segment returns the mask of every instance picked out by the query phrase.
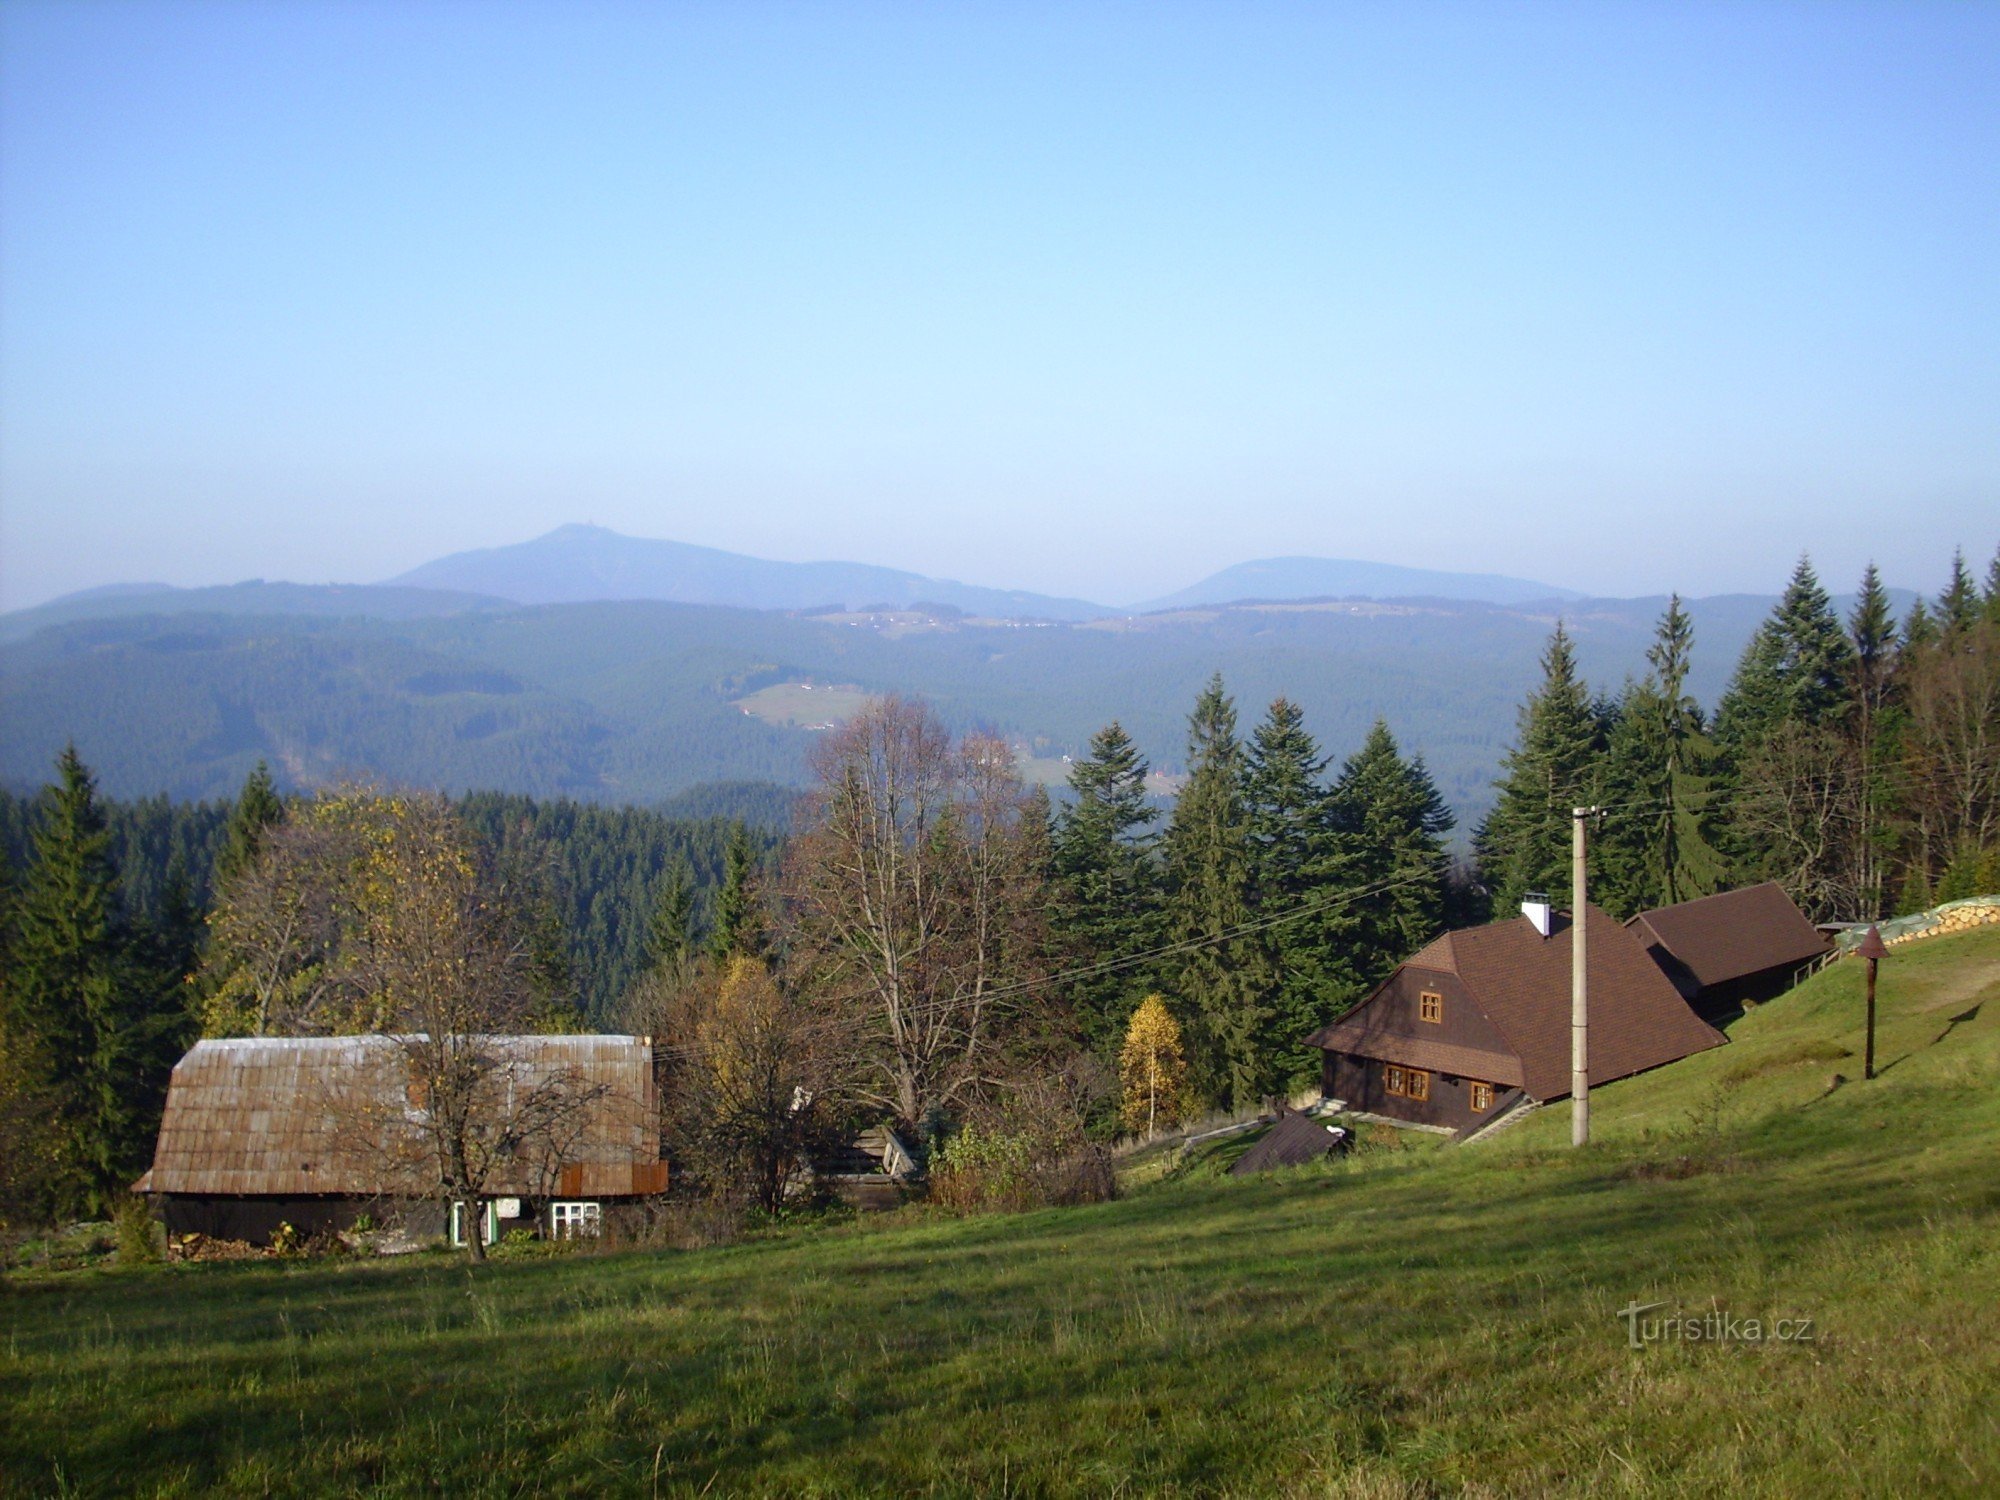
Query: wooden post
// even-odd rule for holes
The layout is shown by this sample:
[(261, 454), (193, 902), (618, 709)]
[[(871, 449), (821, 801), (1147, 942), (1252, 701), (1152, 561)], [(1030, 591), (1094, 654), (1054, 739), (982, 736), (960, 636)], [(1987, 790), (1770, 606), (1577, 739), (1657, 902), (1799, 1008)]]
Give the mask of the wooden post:
[(1880, 959), (1888, 956), (1888, 949), (1880, 935), (1878, 926), (1872, 925), (1856, 951), (1867, 962), (1866, 993), (1866, 1034), (1864, 1060), (1864, 1078), (1871, 1081), (1875, 1075), (1874, 1065), (1875, 1051), (1877, 966)]

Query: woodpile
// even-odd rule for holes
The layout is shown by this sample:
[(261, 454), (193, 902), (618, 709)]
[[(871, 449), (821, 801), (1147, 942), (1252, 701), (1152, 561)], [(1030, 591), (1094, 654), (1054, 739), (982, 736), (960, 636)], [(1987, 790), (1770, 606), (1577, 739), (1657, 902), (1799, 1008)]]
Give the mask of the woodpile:
[(1921, 919), (1911, 919), (1913, 924), (1909, 930), (1898, 932), (1883, 931), (1884, 942), (1893, 947), (1921, 939), (1953, 934), (2000, 922), (2000, 897), (1981, 897), (1947, 904), (1924, 914)]

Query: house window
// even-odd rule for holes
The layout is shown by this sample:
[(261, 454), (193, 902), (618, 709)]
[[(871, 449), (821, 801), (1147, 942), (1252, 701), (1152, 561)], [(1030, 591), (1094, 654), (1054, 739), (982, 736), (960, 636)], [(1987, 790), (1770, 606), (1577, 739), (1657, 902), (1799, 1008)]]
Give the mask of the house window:
[(1393, 1095), (1402, 1095), (1405, 1091), (1405, 1071), (1401, 1066), (1387, 1065), (1384, 1074), (1384, 1087), (1386, 1092)]
[(1420, 994), (1420, 1017), (1423, 1021), (1433, 1023), (1442, 1023), (1443, 998), (1440, 993), (1427, 991)]
[[(481, 1206), (480, 1221), (482, 1228), (482, 1242), (490, 1246), (499, 1239), (497, 1204), (494, 1200), (486, 1200)], [(453, 1201), (450, 1210), (449, 1235), (451, 1246), (462, 1249), (466, 1243), (464, 1228), (464, 1216), (465, 1204), (461, 1201)]]
[(1491, 1107), (1493, 1102), (1493, 1089), (1491, 1084), (1476, 1081), (1470, 1083), (1470, 1108), (1474, 1113), (1483, 1112)]
[(594, 1237), (601, 1232), (601, 1204), (591, 1201), (576, 1202), (556, 1202), (551, 1205), (551, 1230), (553, 1237), (558, 1239)]
[(1406, 1075), (1407, 1096), (1416, 1101), (1426, 1101), (1429, 1095), (1430, 1075), (1428, 1071), (1409, 1069)]

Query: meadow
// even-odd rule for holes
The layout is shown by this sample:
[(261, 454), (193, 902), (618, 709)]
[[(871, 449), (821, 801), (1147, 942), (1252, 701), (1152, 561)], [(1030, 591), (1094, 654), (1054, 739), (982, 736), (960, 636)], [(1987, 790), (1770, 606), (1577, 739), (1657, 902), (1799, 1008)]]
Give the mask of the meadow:
[[(1860, 1080), (1861, 963), (1846, 960), (1733, 1026), (1732, 1045), (1597, 1091), (1594, 1144), (1571, 1152), (1564, 1105), (1471, 1148), (1374, 1142), (1344, 1161), (1246, 1180), (1222, 1177), (1216, 1151), (1101, 1206), (962, 1220), (923, 1210), (787, 1229), (723, 1249), (562, 1255), (471, 1266), (439, 1255), (376, 1263), (268, 1262), (9, 1275), (0, 1285), (0, 1491), (28, 1494), (1002, 1494), (1355, 1495), (1993, 1493), (2000, 1484), (2000, 929), (1900, 948), (1883, 966), (1878, 1079)], [(1661, 1337), (1633, 1349), (1620, 1310), (1638, 1303)], [(1735, 1330), (1733, 1339), (1670, 1337), (1662, 1320)]]

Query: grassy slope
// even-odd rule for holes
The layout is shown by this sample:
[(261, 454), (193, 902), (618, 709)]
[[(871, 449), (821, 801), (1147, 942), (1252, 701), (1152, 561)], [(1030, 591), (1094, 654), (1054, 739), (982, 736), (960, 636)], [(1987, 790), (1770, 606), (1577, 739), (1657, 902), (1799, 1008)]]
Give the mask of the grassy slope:
[[(22, 1488), (84, 1491), (701, 1492), (1415, 1494), (1478, 1491), (1974, 1493), (2000, 1484), (2000, 1249), (2000, 930), (1901, 949), (1884, 967), (1883, 1077), (1859, 1083), (1859, 964), (1843, 964), (1738, 1024), (1731, 1047), (1599, 1092), (1596, 1147), (1568, 1153), (1566, 1114), (1552, 1111), (1475, 1150), (1390, 1151), (1250, 1182), (1198, 1177), (1147, 1188), (1112, 1206), (980, 1220), (880, 1220), (701, 1254), (580, 1257), (492, 1265), (238, 1266), (16, 1279), (0, 1301), (0, 1472)], [(1626, 1348), (1616, 1309), (1633, 1299), (1818, 1320), (1813, 1344)]]

